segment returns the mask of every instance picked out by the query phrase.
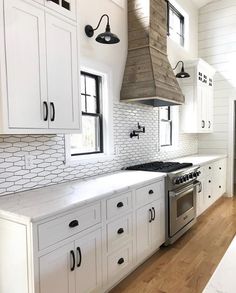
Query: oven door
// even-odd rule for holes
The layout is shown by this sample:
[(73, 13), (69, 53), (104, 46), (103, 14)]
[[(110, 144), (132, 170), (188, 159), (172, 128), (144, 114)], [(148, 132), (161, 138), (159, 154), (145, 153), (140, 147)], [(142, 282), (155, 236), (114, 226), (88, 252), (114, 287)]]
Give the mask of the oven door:
[(171, 237), (174, 235), (186, 225), (194, 219), (196, 218), (196, 201), (197, 187), (199, 183), (195, 183), (197, 184), (192, 184), (189, 186), (181, 190), (169, 192), (169, 236)]

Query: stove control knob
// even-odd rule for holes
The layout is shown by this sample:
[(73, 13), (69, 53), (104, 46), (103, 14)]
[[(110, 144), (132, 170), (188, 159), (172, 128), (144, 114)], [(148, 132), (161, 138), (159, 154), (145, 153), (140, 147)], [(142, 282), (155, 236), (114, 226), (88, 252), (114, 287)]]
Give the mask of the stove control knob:
[(186, 175), (186, 179), (188, 182), (189, 178), (189, 174)]
[(194, 172), (193, 175), (193, 177), (197, 177), (197, 172)]
[(183, 183), (184, 179), (183, 181), (183, 177), (182, 175), (179, 179), (180, 183)]
[(190, 173), (189, 176), (190, 179), (194, 178), (193, 177), (193, 173)]
[(186, 182), (187, 180), (187, 176), (185, 176), (187, 175), (183, 176), (183, 181)]
[(178, 184), (176, 185), (180, 184), (180, 178), (178, 177), (174, 179), (174, 184)]
[(200, 176), (201, 172), (202, 171), (197, 171), (197, 176)]

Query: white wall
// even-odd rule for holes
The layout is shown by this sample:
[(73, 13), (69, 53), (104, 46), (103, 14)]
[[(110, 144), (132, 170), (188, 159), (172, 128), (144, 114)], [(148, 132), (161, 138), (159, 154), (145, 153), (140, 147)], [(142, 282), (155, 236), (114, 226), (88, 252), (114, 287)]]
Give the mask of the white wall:
[[(231, 141), (232, 135), (228, 132), (233, 123), (229, 118), (230, 114), (230, 108), (232, 104), (231, 100), (236, 97), (236, 77), (235, 73), (236, 63), (236, 2), (233, 0), (218, 0), (220, 1), (213, 2), (200, 9), (199, 22), (199, 55), (217, 70), (214, 80), (214, 133), (206, 135), (199, 135), (199, 151), (204, 153), (208, 152), (219, 153), (229, 153), (229, 141)], [(232, 159), (228, 160), (230, 166)], [(228, 183), (228, 192), (230, 187)], [(230, 174), (230, 169), (228, 174)]]

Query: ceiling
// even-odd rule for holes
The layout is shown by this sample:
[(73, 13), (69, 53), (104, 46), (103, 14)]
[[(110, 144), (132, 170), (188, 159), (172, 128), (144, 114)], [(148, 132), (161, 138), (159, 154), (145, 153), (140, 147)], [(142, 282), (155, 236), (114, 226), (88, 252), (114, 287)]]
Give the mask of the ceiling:
[(201, 7), (211, 2), (216, 1), (214, 0), (192, 0), (196, 5), (197, 6), (200, 8)]

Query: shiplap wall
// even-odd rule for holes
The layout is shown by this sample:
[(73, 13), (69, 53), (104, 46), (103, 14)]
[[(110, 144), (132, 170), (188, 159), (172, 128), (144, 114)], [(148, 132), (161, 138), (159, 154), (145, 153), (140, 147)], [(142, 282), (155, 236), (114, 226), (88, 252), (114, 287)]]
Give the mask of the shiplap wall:
[(214, 134), (199, 135), (199, 152), (222, 153), (228, 153), (229, 133), (229, 108), (232, 97), (236, 97), (236, 43), (236, 0), (218, 0), (220, 1), (215, 1), (200, 9), (199, 20), (199, 56), (213, 66), (217, 71), (214, 80)]

